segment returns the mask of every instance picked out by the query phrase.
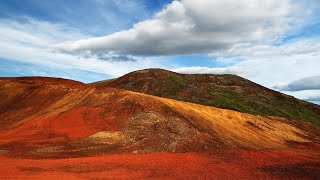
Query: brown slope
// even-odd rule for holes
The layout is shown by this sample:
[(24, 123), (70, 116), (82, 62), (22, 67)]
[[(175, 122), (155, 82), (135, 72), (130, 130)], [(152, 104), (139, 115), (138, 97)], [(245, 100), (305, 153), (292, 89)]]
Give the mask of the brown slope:
[(118, 78), (110, 80), (97, 82), (91, 84), (97, 87), (102, 88), (112, 87), (163, 97), (210, 106), (234, 110), (257, 115), (266, 115), (283, 117), (289, 119), (295, 119), (307, 121), (315, 125), (320, 126), (320, 106), (304, 101), (295, 98), (269, 89), (238, 76), (234, 75), (191, 74), (180, 74), (160, 69), (147, 69), (130, 73)]
[(189, 103), (111, 88), (98, 89), (92, 86), (73, 81), (50, 78), (0, 78), (0, 101), (1, 110), (0, 115), (0, 136), (0, 179), (55, 179), (59, 178), (78, 179), (133, 179), (205, 179), (209, 178), (226, 179), (255, 179), (259, 178), (278, 179), (290, 179), (294, 178), (309, 179), (316, 179), (320, 178), (319, 129), (302, 121), (290, 121), (280, 118), (255, 116), (248, 114)]
[(19, 77), (17, 78), (0, 78), (0, 97), (1, 101), (0, 106), (0, 122), (1, 124), (0, 129), (7, 129), (11, 127), (17, 126), (22, 123), (24, 119), (32, 118), (33, 115), (42, 110), (60, 98), (67, 95), (69, 93), (85, 87), (86, 85), (83, 83), (75, 81), (58, 78), (38, 77)]
[(111, 152), (143, 152), (170, 151), (174, 152), (199, 151), (230, 149), (285, 149), (292, 147), (292, 142), (299, 143), (310, 143), (319, 141), (319, 129), (302, 122), (293, 123), (282, 118), (256, 116), (239, 112), (194, 104), (127, 91), (110, 88), (104, 89), (98, 89), (92, 86), (68, 80), (52, 79), (41, 80), (32, 78), (16, 79), (0, 79), (0, 99), (7, 99), (0, 102), (2, 109), (0, 116), (1, 129), (0, 134), (0, 150), (15, 153), (23, 153), (41, 155), (51, 152), (57, 156), (78, 156)]

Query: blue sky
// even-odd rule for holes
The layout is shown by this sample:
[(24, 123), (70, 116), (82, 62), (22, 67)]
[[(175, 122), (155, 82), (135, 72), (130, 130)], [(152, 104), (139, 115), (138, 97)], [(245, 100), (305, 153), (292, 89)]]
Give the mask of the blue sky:
[(0, 76), (39, 76), (62, 77), (86, 82), (90, 82), (117, 77), (134, 70), (148, 68), (162, 68), (184, 73), (210, 73), (215, 74), (228, 73), (237, 74), (270, 88), (316, 103), (320, 102), (320, 37), (320, 2), (316, 0), (268, 0), (264, 1), (256, 0), (225, 0), (201, 0), (197, 1), (187, 0), (172, 1), (168, 0), (63, 0), (42, 1), (30, 0), (8, 0), (0, 2)]

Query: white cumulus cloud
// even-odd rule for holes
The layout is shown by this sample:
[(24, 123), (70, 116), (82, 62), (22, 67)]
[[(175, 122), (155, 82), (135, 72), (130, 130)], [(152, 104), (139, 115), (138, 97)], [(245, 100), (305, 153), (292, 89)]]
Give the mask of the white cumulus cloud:
[(153, 18), (135, 24), (131, 29), (118, 32), (102, 37), (89, 38), (76, 41), (70, 41), (61, 43), (55, 46), (57, 50), (68, 53), (83, 53), (97, 55), (112, 53), (118, 54), (142, 56), (192, 54), (216, 52), (222, 50), (226, 50), (237, 44), (249, 43), (265, 41), (275, 41), (281, 38), (284, 32), (291, 28), (298, 20), (297, 16), (293, 15), (293, 12), (298, 12), (295, 5), (292, 0), (267, 0), (263, 1), (259, 0), (190, 0), (176, 0), (169, 4), (162, 10), (154, 15)]
[[(150, 67), (163, 67), (159, 64), (151, 59), (140, 58), (138, 59), (128, 56), (123, 56), (111, 54), (107, 54), (101, 57), (96, 56), (96, 57), (91, 56), (89, 57), (80, 56), (51, 51), (51, 45), (61, 41), (77, 38), (87, 38), (89, 36), (63, 24), (57, 24), (30, 18), (26, 18), (24, 22), (4, 19), (0, 19), (0, 64), (3, 59), (13, 61), (17, 61), (25, 63), (38, 65), (53, 68), (59, 71), (64, 71), (66, 72), (74, 70), (104, 74), (108, 77), (117, 77), (134, 70)], [(85, 79), (85, 77), (76, 77), (80, 80)], [(42, 75), (44, 74), (35, 73), (35, 75)], [(57, 76), (54, 74), (50, 74), (50, 76)], [(34, 70), (40, 72), (41, 69)], [(107, 59), (108, 61), (102, 60)]]
[(297, 80), (292, 82), (288, 84), (286, 84), (275, 86), (275, 88), (280, 90), (287, 91), (294, 91), (311, 90), (316, 90), (316, 89), (320, 90), (320, 76), (311, 76), (313, 77), (309, 77)]
[(240, 74), (244, 72), (245, 70), (244, 68), (240, 67), (234, 67), (218, 68), (200, 67), (183, 67), (174, 69), (171, 70), (179, 73), (190, 74)]

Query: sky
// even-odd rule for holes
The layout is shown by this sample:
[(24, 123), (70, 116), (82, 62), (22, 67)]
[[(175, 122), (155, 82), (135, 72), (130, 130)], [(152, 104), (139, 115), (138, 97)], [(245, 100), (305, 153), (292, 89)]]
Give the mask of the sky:
[(59, 77), (81, 81), (86, 83), (118, 77), (134, 70), (150, 68), (161, 68), (181, 73), (232, 74), (236, 74), (267, 87), (311, 102), (320, 104), (320, 1), (315, 0), (175, 0), (51, 0), (0, 0), (0, 77), (29, 76), (40, 76)]

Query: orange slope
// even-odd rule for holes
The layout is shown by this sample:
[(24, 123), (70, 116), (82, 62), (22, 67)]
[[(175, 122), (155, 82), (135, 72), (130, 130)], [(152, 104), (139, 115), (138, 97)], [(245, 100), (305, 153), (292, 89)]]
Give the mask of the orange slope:
[(319, 129), (305, 122), (293, 121), (275, 117), (263, 117), (189, 103), (111, 88), (102, 90), (79, 82), (52, 78), (0, 78), (0, 179), (55, 179), (59, 178), (65, 179), (101, 178), (144, 179), (151, 178), (170, 179), (174, 178), (185, 179), (249, 179), (266, 178), (270, 179), (305, 178), (312, 178), (316, 179), (320, 177), (320, 162)]
[(86, 147), (99, 145), (110, 146), (137, 152), (151, 152), (164, 150), (171, 151), (185, 151), (204, 150), (208, 148), (230, 148), (271, 149), (288, 148), (291, 142), (317, 142), (314, 130), (319, 132), (316, 127), (311, 133), (301, 129), (284, 119), (273, 117), (263, 117), (189, 103), (122, 90), (112, 89), (99, 90), (94, 87), (73, 81), (50, 78), (10, 78), (0, 80), (1, 102), (1, 108), (0, 121), (3, 125), (0, 131), (0, 142), (4, 150), (11, 150), (17, 142), (21, 147), (43, 148), (58, 145), (66, 146), (68, 142), (76, 143)]

